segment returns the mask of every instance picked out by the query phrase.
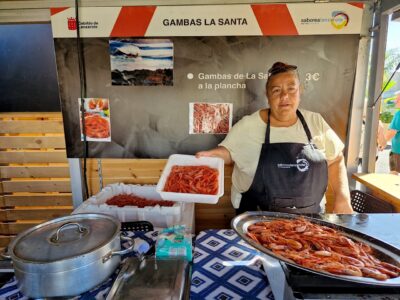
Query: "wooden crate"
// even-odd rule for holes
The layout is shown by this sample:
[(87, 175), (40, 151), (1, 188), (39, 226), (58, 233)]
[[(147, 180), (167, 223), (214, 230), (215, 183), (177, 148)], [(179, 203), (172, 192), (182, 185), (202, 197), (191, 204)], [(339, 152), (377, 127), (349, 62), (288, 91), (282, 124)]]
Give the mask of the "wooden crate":
[(13, 237), (20, 232), (44, 221), (69, 214), (72, 210), (72, 199), (69, 175), (69, 169), (66, 157), (65, 144), (62, 119), (61, 113), (0, 113), (0, 247), (6, 246)]

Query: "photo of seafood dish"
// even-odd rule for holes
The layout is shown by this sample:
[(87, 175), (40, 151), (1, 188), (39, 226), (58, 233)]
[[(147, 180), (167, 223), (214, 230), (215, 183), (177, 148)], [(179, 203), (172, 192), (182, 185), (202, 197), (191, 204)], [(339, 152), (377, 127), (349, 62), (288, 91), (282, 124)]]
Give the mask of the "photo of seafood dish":
[(216, 195), (218, 192), (218, 177), (219, 173), (217, 169), (212, 168), (208, 166), (181, 166), (176, 165), (172, 166), (171, 171), (166, 181), (164, 188), (164, 192), (186, 193), (195, 194), (201, 194)]
[(96, 110), (100, 111), (103, 110), (107, 110), (108, 108), (109, 103), (108, 99), (96, 98), (90, 98), (88, 102), (88, 108), (91, 110)]
[(346, 236), (338, 230), (329, 227), (316, 224), (300, 217), (296, 219), (277, 219), (270, 221), (257, 222), (247, 227), (247, 236), (267, 249), (273, 252), (276, 256), (303, 267), (321, 272), (325, 272), (338, 275), (364, 277), (382, 281), (400, 276), (400, 265), (391, 263), (378, 259), (374, 249), (365, 243), (353, 240)]
[(232, 103), (190, 103), (189, 111), (190, 115), (190, 123), (189, 134), (227, 134), (232, 126)]
[(110, 128), (109, 121), (105, 118), (97, 114), (88, 114), (86, 115), (85, 116), (85, 132), (87, 136), (88, 137), (92, 138), (101, 139), (109, 138), (110, 136)]
[[(109, 99), (105, 98), (84, 98), (83, 101), (84, 113), (85, 133), (87, 141), (106, 142), (111, 142), (111, 134), (110, 111), (110, 103)], [(85, 140), (82, 128), (82, 112), (79, 108), (79, 118), (81, 133), (81, 141)], [(82, 99), (80, 97), (78, 100), (80, 109), (82, 103)]]

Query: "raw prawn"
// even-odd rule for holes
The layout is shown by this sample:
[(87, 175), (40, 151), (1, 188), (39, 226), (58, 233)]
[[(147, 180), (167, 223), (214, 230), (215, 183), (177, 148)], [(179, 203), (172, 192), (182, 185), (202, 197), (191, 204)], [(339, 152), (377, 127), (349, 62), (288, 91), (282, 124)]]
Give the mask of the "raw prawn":
[(164, 187), (164, 191), (169, 192), (181, 193), (202, 194), (216, 195), (218, 192), (218, 170), (207, 166), (178, 166), (176, 165), (171, 168), (171, 171), (167, 179)]

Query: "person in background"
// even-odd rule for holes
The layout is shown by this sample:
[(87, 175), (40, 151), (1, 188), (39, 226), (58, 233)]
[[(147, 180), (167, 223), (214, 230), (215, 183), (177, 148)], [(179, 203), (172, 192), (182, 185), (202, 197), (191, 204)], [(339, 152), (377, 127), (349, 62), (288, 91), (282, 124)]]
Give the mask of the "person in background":
[[(389, 157), (389, 164), (390, 170), (392, 174), (399, 175), (400, 171), (400, 109), (395, 114), (387, 130), (384, 135), (384, 140), (380, 142), (380, 149), (384, 149), (387, 143), (391, 140), (392, 148)], [(396, 108), (400, 108), (400, 94), (398, 94), (396, 98)]]
[(300, 101), (300, 81), (296, 66), (276, 61), (268, 71), (268, 79), (266, 85), (266, 94), (269, 106), (241, 119), (231, 130), (218, 147), (211, 150), (198, 152), (195, 156), (216, 157), (223, 158), (226, 164), (234, 163), (232, 179), (231, 201), (237, 213), (259, 209), (269, 211), (296, 213), (320, 213), (328, 182), (332, 187), (334, 195), (333, 213), (352, 213), (347, 175), (342, 152), (344, 146), (340, 139), (324, 120), (320, 114), (298, 108)]

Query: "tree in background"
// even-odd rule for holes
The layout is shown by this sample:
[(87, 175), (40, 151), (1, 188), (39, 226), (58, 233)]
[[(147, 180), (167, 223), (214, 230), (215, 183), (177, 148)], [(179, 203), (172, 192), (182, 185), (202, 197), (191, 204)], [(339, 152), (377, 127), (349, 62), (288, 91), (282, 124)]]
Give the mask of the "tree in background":
[[(382, 101), (380, 119), (382, 122), (387, 124), (390, 123), (393, 118), (394, 113), (398, 110), (395, 106), (396, 95), (395, 92), (400, 90), (400, 73), (397, 73), (389, 83), (385, 89), (384, 94)], [(387, 81), (390, 77), (400, 61), (400, 48), (393, 48), (386, 51), (385, 58), (384, 77), (382, 86), (386, 85)]]

